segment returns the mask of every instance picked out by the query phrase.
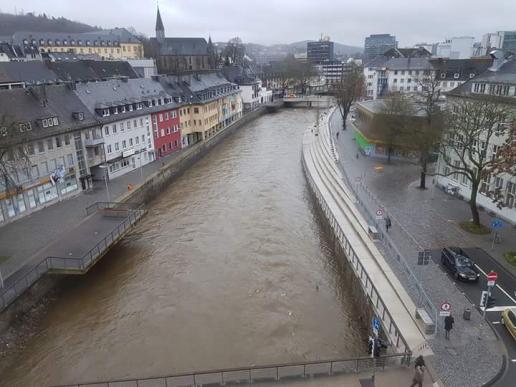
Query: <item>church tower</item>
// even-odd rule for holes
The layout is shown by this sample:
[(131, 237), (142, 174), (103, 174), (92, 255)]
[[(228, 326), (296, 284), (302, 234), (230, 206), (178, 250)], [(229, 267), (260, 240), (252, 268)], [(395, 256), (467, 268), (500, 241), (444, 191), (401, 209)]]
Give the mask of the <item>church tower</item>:
[(157, 11), (156, 28), (155, 26), (156, 34), (156, 38), (158, 41), (159, 42), (163, 41), (165, 38), (165, 32), (164, 28), (159, 9), (159, 7), (158, 6)]

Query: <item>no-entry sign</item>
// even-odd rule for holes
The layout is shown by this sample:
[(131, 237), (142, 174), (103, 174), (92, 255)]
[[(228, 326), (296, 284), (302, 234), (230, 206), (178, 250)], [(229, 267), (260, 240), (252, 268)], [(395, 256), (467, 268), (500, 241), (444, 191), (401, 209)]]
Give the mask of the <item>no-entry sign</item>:
[(449, 316), (451, 312), (451, 304), (448, 302), (443, 302), (440, 306), (440, 316)]
[(384, 210), (382, 208), (378, 208), (376, 211), (376, 218), (377, 220), (381, 220), (383, 218), (384, 214)]
[(492, 271), (490, 271), (487, 275), (487, 285), (491, 287), (495, 285), (496, 281), (498, 276), (496, 272)]

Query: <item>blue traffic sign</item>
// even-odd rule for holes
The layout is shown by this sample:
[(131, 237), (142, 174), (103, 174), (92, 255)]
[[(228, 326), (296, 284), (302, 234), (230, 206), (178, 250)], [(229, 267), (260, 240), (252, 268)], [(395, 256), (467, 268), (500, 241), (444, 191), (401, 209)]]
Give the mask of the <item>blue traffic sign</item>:
[(503, 221), (497, 218), (493, 218), (491, 221), (491, 228), (494, 229), (501, 229), (504, 225)]
[(372, 327), (373, 331), (377, 334), (379, 332), (381, 325), (380, 319), (374, 318), (372, 320)]

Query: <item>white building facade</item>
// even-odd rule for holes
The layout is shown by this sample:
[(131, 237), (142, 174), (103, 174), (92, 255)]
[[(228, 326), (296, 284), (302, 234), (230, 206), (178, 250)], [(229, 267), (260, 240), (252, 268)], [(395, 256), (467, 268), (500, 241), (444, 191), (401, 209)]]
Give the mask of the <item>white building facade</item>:
[(474, 53), (474, 37), (465, 36), (463, 37), (455, 37), (447, 39), (446, 38), (446, 42), (438, 43), (436, 52), (436, 56), (439, 57), (454, 59), (466, 59), (472, 57)]
[[(477, 98), (494, 97), (502, 104), (507, 104), (513, 111), (513, 120), (516, 115), (516, 61), (509, 61), (495, 67), (468, 81), (458, 88), (449, 93), (448, 99), (450, 104), (463, 98), (473, 99)], [(516, 226), (516, 176), (505, 173), (488, 176), (482, 181), (478, 191), (477, 204), (492, 213), (510, 223)], [(438, 171), (449, 176), (437, 176), (437, 184), (445, 189), (453, 188), (466, 200), (470, 199), (472, 193), (470, 180), (458, 173), (453, 173), (453, 168), (443, 161), (441, 156), (438, 162)], [(506, 137), (493, 135), (488, 142), (485, 137), (479, 139), (477, 154), (483, 154), (488, 160), (496, 157), (497, 153), (506, 140)], [(488, 193), (496, 190), (500, 192), (502, 206), (500, 209)], [(451, 150), (447, 155), (452, 164), (460, 166), (461, 162)], [(498, 125), (505, 125), (508, 123), (501, 123)]]

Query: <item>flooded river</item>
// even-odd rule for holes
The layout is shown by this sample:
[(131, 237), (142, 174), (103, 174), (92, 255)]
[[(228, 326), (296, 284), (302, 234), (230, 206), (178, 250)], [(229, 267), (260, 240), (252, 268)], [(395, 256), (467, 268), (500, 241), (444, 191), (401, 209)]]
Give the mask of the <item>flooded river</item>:
[(33, 338), (21, 352), (4, 360), (12, 364), (0, 379), (1, 386), (35, 386), (99, 381), (133, 377), (147, 377), (199, 370), (308, 360), (351, 357), (364, 354), (363, 332), (355, 316), (357, 312), (329, 238), (318, 221), (303, 174), (300, 159), (303, 130), (315, 121), (315, 112), (306, 110), (287, 110), (276, 114), (265, 116), (241, 129), (222, 143), (169, 187), (151, 206), (145, 219), (86, 276), (69, 278), (61, 287)]

